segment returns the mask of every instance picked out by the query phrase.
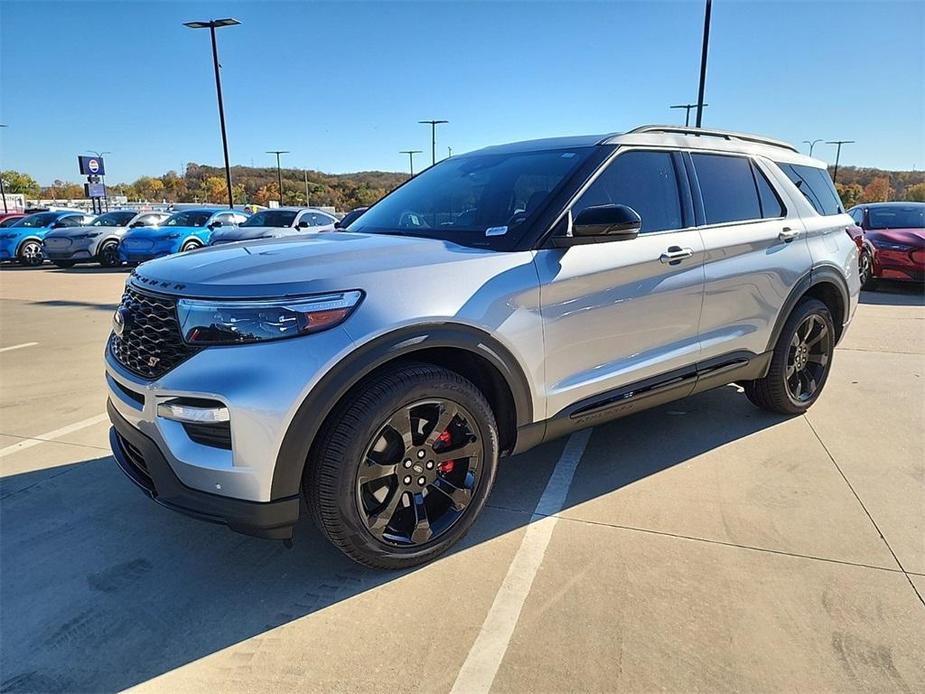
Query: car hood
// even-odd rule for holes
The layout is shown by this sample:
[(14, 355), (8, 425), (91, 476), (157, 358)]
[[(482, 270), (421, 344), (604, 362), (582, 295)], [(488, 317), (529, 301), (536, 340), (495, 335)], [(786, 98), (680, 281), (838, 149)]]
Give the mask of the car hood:
[(879, 238), (889, 241), (914, 246), (920, 246), (925, 245), (925, 229), (919, 228), (909, 228), (907, 229), (891, 229), (869, 230), (868, 236)]
[(419, 278), (426, 277), (429, 283), (442, 276), (451, 277), (464, 270), (447, 271), (447, 264), (478, 263), (480, 270), (477, 274), (502, 271), (509, 254), (467, 247), (441, 240), (373, 234), (343, 232), (271, 239), (210, 247), (166, 257), (145, 263), (137, 269), (131, 280), (138, 285), (162, 292), (200, 298), (265, 298), (374, 287), (377, 282), (401, 282), (410, 294)]
[(261, 239), (262, 237), (282, 235), (287, 232), (291, 232), (292, 228), (286, 227), (282, 228), (276, 227), (231, 227), (229, 228), (219, 228), (214, 231), (211, 238), (214, 241), (235, 241)]
[(101, 235), (105, 233), (112, 233), (121, 231), (124, 227), (114, 226), (83, 226), (79, 227), (72, 227), (61, 229), (56, 229), (48, 233), (46, 237), (65, 238), (70, 238), (76, 236), (97, 232)]
[(170, 227), (141, 227), (133, 229), (126, 233), (124, 239), (160, 239), (172, 234), (178, 234), (180, 237), (203, 231), (204, 227), (169, 226)]

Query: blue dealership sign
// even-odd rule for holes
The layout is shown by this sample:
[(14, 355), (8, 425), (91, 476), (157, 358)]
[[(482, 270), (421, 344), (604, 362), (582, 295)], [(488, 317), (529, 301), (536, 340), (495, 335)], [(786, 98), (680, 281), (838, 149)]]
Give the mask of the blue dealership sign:
[(78, 156), (79, 165), (81, 174), (89, 176), (101, 175), (105, 175), (104, 162), (101, 157), (91, 156)]

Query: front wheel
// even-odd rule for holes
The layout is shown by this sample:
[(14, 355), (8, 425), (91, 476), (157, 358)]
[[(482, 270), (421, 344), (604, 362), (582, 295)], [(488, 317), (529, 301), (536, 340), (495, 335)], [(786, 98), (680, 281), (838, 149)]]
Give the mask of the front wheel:
[(751, 402), (762, 409), (783, 414), (802, 414), (818, 399), (829, 375), (835, 344), (835, 327), (827, 305), (816, 299), (808, 298), (799, 303), (789, 317), (776, 343), (767, 375), (763, 378), (744, 383), (745, 393)]
[(494, 482), (499, 452), (497, 427), (492, 410), (482, 393), (470, 382), (454, 372), (426, 364), (406, 364), (377, 376), (339, 405), (329, 418), (311, 455), (303, 484), (305, 497), (317, 525), (334, 545), (357, 562), (374, 568), (399, 569), (419, 565), (437, 557), (464, 536), (483, 507)]
[(102, 267), (110, 268), (119, 266), (121, 263), (118, 252), (118, 241), (114, 240), (110, 240), (103, 243), (97, 253), (98, 261)]
[(17, 256), (18, 262), (22, 265), (32, 267), (41, 265), (45, 259), (44, 251), (40, 242), (33, 240), (28, 240), (22, 244)]
[(870, 254), (866, 250), (861, 252), (859, 259), (859, 275), (861, 288), (867, 290), (871, 290), (875, 288), (876, 284), (876, 280), (873, 275), (873, 262)]
[(180, 250), (181, 252), (185, 252), (195, 250), (201, 247), (200, 243), (194, 240), (189, 240), (183, 244)]

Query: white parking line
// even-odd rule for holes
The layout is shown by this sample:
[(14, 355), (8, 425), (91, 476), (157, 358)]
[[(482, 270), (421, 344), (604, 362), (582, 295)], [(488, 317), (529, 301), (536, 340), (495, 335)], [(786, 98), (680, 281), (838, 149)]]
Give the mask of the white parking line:
[(108, 415), (104, 413), (99, 415), (77, 422), (55, 430), (29, 438), (4, 448), (0, 449), (0, 458), (13, 454), (51, 440), (56, 439), (71, 433), (108, 420)]
[(0, 348), (0, 352), (5, 352), (23, 348), (37, 345), (37, 342), (27, 342), (29, 343), (24, 343), (16, 345)]
[(560, 511), (566, 499), (575, 471), (590, 437), (591, 429), (574, 433), (570, 436), (531, 518), (523, 539), (477, 637), (454, 683), (451, 694), (472, 694), (489, 692), (508, 646), (522, 609), (547, 548)]

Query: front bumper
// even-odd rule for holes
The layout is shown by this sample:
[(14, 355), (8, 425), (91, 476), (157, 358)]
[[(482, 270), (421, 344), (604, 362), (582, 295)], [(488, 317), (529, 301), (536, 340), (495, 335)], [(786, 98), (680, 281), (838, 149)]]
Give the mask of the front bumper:
[(46, 257), (51, 260), (71, 260), (75, 261), (82, 260), (92, 260), (94, 257), (92, 250), (96, 238), (80, 239), (71, 239), (71, 238), (59, 239), (54, 237), (48, 238), (47, 236), (43, 243), (43, 246)]
[(113, 426), (110, 431), (110, 444), (116, 461), (122, 470), (144, 493), (163, 506), (205, 521), (224, 524), (237, 532), (270, 539), (289, 539), (299, 515), (299, 496), (268, 502), (255, 502), (215, 495), (185, 486), (175, 474), (155, 441), (143, 434), (120, 415), (110, 399), (107, 403), (107, 410)]
[(161, 240), (151, 240), (142, 247), (133, 247), (133, 242), (123, 240), (119, 246), (119, 256), (121, 261), (131, 263), (138, 263), (173, 254), (178, 252), (180, 248), (180, 243), (179, 239), (169, 239)]

